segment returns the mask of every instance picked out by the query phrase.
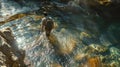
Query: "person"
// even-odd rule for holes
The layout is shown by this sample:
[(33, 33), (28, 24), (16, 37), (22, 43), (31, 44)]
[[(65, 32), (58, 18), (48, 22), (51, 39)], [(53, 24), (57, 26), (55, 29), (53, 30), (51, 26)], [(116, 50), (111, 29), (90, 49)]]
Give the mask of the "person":
[(49, 37), (51, 32), (54, 27), (54, 23), (52, 18), (48, 16), (46, 12), (44, 12), (44, 18), (42, 18), (41, 24), (41, 28), (44, 33), (45, 31), (46, 36)]

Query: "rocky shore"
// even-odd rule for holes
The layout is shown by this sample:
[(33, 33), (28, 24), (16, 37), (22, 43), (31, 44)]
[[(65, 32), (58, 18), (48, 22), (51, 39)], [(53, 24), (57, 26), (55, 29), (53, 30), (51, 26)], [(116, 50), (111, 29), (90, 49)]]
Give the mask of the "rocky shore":
[(15, 40), (11, 30), (9, 29), (11, 28), (7, 28), (5, 29), (0, 31), (0, 66), (3, 67), (1, 66), (10, 67), (25, 67), (24, 61), (25, 55), (25, 51), (18, 48), (18, 44), (17, 44), (16, 40)]

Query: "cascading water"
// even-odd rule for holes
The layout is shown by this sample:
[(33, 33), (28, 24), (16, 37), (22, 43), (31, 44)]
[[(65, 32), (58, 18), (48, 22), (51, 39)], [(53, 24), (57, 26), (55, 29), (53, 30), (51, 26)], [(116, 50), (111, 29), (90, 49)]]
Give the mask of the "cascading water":
[[(20, 48), (25, 50), (26, 51), (26, 55), (25, 62), (28, 66), (33, 67), (79, 67), (91, 67), (89, 64), (91, 63), (88, 58), (96, 56), (99, 56), (102, 61), (98, 64), (114, 64), (117, 66), (115, 67), (119, 67), (120, 57), (119, 59), (120, 55), (119, 46), (117, 47), (113, 45), (118, 43), (115, 37), (111, 33), (111, 31), (107, 30), (106, 31), (108, 32), (101, 33), (101, 31), (99, 23), (101, 22), (101, 23), (105, 22), (102, 18), (95, 13), (96, 14), (90, 14), (87, 7), (85, 5), (85, 8), (80, 6), (77, 4), (79, 0), (76, 0), (72, 1), (67, 4), (58, 4), (61, 6), (65, 5), (65, 7), (69, 7), (70, 5), (70, 8), (63, 11), (69, 11), (65, 13), (55, 10), (61, 15), (55, 16), (55, 14), (51, 15), (55, 21), (55, 22), (58, 26), (57, 28), (52, 31), (52, 35), (48, 39), (45, 35), (45, 33), (41, 32), (40, 29), (40, 25), (41, 19), (37, 20), (36, 17), (38, 15), (29, 15), (22, 18), (18, 19), (8, 22), (0, 27), (1, 29), (6, 27), (10, 27), (13, 31), (13, 33), (19, 45), (17, 46)], [(1, 18), (0, 19), (2, 21), (10, 16), (21, 13), (24, 13), (32, 11), (37, 10), (39, 9), (39, 5), (34, 2), (29, 1), (29, 3), (27, 3), (27, 0), (25, 1), (25, 5), (21, 5), (16, 2), (8, 0), (1, 0), (0, 2), (1, 6), (0, 15)], [(94, 66), (93, 64), (93, 67), (101, 67), (100, 65), (98, 66)], [(110, 26), (113, 27), (115, 26)], [(80, 10), (80, 14), (79, 12)]]

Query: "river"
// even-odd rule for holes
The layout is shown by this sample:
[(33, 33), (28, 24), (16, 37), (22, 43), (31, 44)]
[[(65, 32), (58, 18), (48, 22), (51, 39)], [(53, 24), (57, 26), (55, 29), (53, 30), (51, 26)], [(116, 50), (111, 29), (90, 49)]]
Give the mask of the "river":
[[(44, 32), (41, 32), (40, 27), (41, 20), (40, 16), (43, 16), (42, 13), (37, 13), (39, 14), (34, 13), (35, 11), (40, 10), (40, 7), (39, 2), (29, 1), (28, 2), (23, 0), (22, 4), (16, 2), (12, 0), (0, 0), (0, 21), (3, 21), (13, 15), (30, 12), (30, 15), (27, 15), (21, 18), (10, 21), (0, 26), (0, 29), (7, 28), (5, 27), (9, 27), (12, 29), (14, 36), (18, 43), (18, 47), (25, 50), (26, 54), (25, 63), (31, 67), (92, 67), (119, 67), (120, 65), (120, 36), (119, 38), (120, 32), (119, 33), (120, 29), (119, 23), (115, 24), (112, 24), (108, 26), (104, 27), (104, 25), (106, 21), (100, 16), (97, 13), (93, 14), (89, 12), (87, 7), (84, 8), (78, 5), (74, 2), (67, 4), (57, 3), (59, 7), (65, 6), (68, 8), (64, 12), (52, 9), (57, 13), (52, 12), (50, 15), (54, 20), (56, 24), (56, 28), (52, 31), (50, 38), (46, 37)], [(96, 60), (98, 61), (92, 61), (92, 59)], [(93, 64), (91, 63), (95, 63), (95, 65)]]

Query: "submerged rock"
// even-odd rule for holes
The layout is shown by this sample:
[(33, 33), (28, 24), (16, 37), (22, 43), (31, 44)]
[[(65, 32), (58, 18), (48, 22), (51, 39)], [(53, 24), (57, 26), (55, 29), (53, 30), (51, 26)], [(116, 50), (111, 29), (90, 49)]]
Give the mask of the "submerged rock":
[(15, 40), (11, 30), (9, 29), (11, 28), (7, 28), (4, 30), (0, 31), (0, 59), (1, 57), (0, 61), (0, 65), (4, 66), (2, 65), (9, 67), (25, 67), (24, 60), (25, 55), (25, 51), (19, 49), (17, 46), (16, 40)]
[(102, 65), (102, 64), (99, 57), (92, 57), (94, 58), (89, 58), (87, 63), (88, 67), (101, 67)]
[(108, 48), (101, 45), (93, 44), (91, 44), (90, 47), (91, 48), (95, 51), (102, 53), (100, 52), (106, 52)]
[(49, 66), (51, 67), (62, 67), (60, 64), (54, 63)]

